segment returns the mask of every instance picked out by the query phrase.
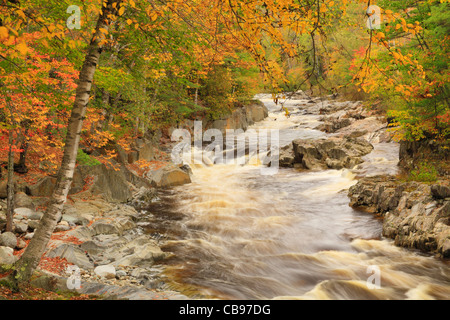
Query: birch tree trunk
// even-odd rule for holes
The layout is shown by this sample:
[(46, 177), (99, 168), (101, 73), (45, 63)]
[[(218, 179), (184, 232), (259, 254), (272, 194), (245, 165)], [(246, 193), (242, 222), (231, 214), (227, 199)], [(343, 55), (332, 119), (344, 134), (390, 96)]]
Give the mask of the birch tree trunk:
[(16, 287), (22, 282), (28, 281), (37, 267), (45, 251), (50, 239), (59, 219), (69, 191), (72, 183), (81, 131), (86, 110), (89, 100), (93, 79), (102, 49), (104, 36), (99, 28), (109, 29), (110, 21), (110, 15), (116, 15), (122, 0), (107, 0), (106, 7), (102, 7), (102, 11), (97, 21), (96, 30), (88, 47), (88, 51), (80, 73), (79, 80), (73, 107), (67, 128), (67, 134), (65, 143), (64, 154), (54, 190), (47, 210), (43, 216), (33, 238), (30, 242), (22, 256), (14, 266), (13, 281)]
[(14, 144), (13, 133), (13, 129), (9, 133), (9, 149), (8, 156), (7, 191), (7, 201), (6, 224), (6, 231), (11, 232), (13, 231), (14, 223), (13, 225), (14, 203), (14, 159), (13, 142)]

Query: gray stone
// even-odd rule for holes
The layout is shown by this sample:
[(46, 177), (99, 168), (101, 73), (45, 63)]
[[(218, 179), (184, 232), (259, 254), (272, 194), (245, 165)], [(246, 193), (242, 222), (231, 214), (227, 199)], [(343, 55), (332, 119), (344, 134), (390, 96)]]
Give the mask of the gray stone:
[(15, 216), (18, 218), (23, 217), (21, 218), (32, 220), (40, 220), (43, 215), (43, 213), (34, 211), (34, 210), (27, 208), (16, 208), (14, 211)]
[(91, 240), (92, 236), (93, 236), (93, 232), (91, 228), (84, 226), (79, 226), (81, 227), (77, 227), (67, 232), (66, 235), (71, 236), (72, 236), (79, 239), (79, 240), (86, 241)]
[(18, 259), (13, 253), (14, 251), (12, 248), (4, 246), (0, 246), (0, 265), (11, 265), (15, 263)]
[(62, 221), (65, 221), (73, 225), (85, 225), (89, 224), (89, 220), (88, 219), (77, 214), (73, 214), (72, 213), (68, 214), (63, 214), (62, 217)]
[(13, 232), (5, 232), (0, 235), (0, 246), (4, 246), (9, 247), (14, 249), (16, 247), (17, 243), (17, 239)]
[(117, 270), (116, 273), (116, 277), (119, 278), (125, 277), (127, 276), (127, 272), (123, 270)]
[(28, 226), (29, 225), (25, 222), (20, 222), (15, 224), (15, 229), (14, 229), (16, 233), (22, 234), (27, 232)]
[(43, 179), (39, 180), (36, 184), (28, 186), (29, 192), (31, 196), (38, 197), (48, 197), (52, 195), (56, 182), (56, 178), (50, 177), (44, 177)]
[(116, 266), (136, 266), (149, 265), (155, 262), (163, 259), (167, 257), (167, 254), (162, 251), (159, 247), (154, 245), (150, 243), (148, 243), (135, 248), (134, 249), (134, 253), (126, 256), (119, 259), (113, 263)]
[(105, 234), (107, 235), (112, 234), (117, 234), (121, 235), (122, 234), (122, 230), (115, 224), (115, 222), (109, 219), (102, 219), (95, 221), (91, 226), (94, 235)]
[(57, 257), (64, 258), (69, 262), (81, 268), (86, 269), (93, 269), (94, 265), (80, 248), (76, 247), (73, 245), (64, 243), (49, 251), (47, 254), (48, 257), (51, 258)]
[(67, 231), (71, 229), (70, 226), (63, 224), (59, 224), (55, 227), (54, 232), (62, 232)]
[(35, 208), (35, 206), (32, 200), (29, 196), (22, 192), (17, 192), (14, 197), (15, 207), (18, 208), (22, 207), (23, 208), (29, 208), (34, 210)]
[(18, 239), (17, 243), (16, 248), (20, 250), (21, 249), (25, 248), (27, 245), (27, 244), (23, 239), (19, 238)]

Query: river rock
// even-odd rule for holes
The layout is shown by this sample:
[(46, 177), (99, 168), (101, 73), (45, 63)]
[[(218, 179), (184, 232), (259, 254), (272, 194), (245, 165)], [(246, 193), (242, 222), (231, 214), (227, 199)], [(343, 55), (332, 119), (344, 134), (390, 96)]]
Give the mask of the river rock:
[(43, 214), (44, 213), (38, 212), (37, 212), (29, 208), (18, 208), (14, 209), (15, 218), (19, 218), (31, 220), (39, 220), (42, 218)]
[(15, 229), (14, 229), (16, 233), (22, 234), (27, 232), (28, 228), (28, 223), (26, 222), (18, 222), (20, 223), (15, 223)]
[(133, 195), (129, 205), (131, 205), (136, 208), (142, 208), (148, 206), (156, 197), (157, 199), (157, 192), (155, 188), (150, 188), (142, 187), (134, 194)]
[(371, 177), (362, 179), (354, 186), (349, 189), (350, 205), (354, 207), (365, 208), (369, 211), (383, 215), (383, 236), (394, 239), (397, 246), (419, 249), (428, 252), (434, 252), (447, 259), (450, 254), (448, 248), (450, 236), (450, 200), (435, 200), (436, 189), (433, 193), (433, 187), (423, 183), (413, 182), (399, 182), (393, 177)]
[(114, 266), (112, 265), (103, 265), (95, 268), (94, 271), (95, 274), (102, 278), (108, 279), (112, 279), (116, 277), (116, 270)]
[(335, 169), (352, 168), (363, 161), (361, 157), (369, 153), (373, 150), (373, 146), (365, 140), (361, 138), (354, 138), (346, 137), (342, 138), (332, 137), (325, 140), (301, 139), (292, 141), (292, 150), (289, 146), (282, 149), (281, 153), (283, 161), (280, 160), (280, 166), (290, 166), (298, 164), (304, 169), (315, 170)]
[(0, 265), (11, 265), (15, 263), (18, 259), (13, 253), (14, 253), (14, 250), (12, 248), (5, 246), (0, 246)]
[(113, 252), (111, 257), (114, 259), (113, 265), (118, 266), (146, 266), (150, 265), (156, 261), (162, 260), (168, 256), (168, 254), (162, 251), (155, 241), (144, 235), (139, 237), (135, 239), (130, 242), (124, 244), (120, 249)]
[(161, 188), (166, 188), (178, 186), (185, 184), (191, 183), (191, 179), (189, 173), (179, 168), (167, 167), (154, 171), (149, 172), (147, 177), (151, 182), (154, 187)]
[(16, 247), (17, 243), (17, 239), (13, 232), (5, 232), (0, 235), (0, 246), (2, 246), (9, 247), (13, 249)]

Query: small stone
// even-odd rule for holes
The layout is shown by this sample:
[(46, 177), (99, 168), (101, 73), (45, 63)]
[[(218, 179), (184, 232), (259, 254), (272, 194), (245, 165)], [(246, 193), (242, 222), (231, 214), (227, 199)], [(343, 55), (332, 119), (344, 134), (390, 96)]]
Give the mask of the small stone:
[(25, 248), (27, 245), (27, 244), (23, 239), (19, 238), (18, 237), (16, 248), (20, 250), (21, 249)]
[(70, 230), (70, 227), (67, 225), (61, 224), (59, 224), (55, 227), (54, 232), (61, 232)]
[(34, 232), (32, 233), (27, 233), (24, 237), (25, 240), (31, 240), (33, 238), (34, 234)]
[(119, 278), (126, 277), (127, 275), (126, 271), (122, 270), (117, 270), (116, 273), (116, 277)]

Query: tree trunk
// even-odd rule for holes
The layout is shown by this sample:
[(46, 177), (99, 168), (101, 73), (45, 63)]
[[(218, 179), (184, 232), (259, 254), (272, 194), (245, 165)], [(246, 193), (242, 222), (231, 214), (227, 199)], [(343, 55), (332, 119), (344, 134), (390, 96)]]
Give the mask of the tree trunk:
[[(81, 131), (86, 110), (89, 99), (94, 75), (103, 46), (101, 42), (105, 37), (99, 28), (109, 29), (109, 15), (116, 15), (122, 0), (108, 0), (106, 6), (102, 8), (102, 12), (97, 20), (96, 31), (88, 47), (88, 51), (80, 73), (78, 86), (72, 111), (67, 128), (67, 134), (65, 143), (64, 154), (54, 190), (47, 210), (42, 218), (33, 238), (30, 242), (22, 256), (15, 265), (15, 270), (12, 276), (16, 289), (20, 283), (29, 280), (38, 265), (61, 215), (61, 212), (66, 201), (68, 193), (72, 183)], [(115, 3), (115, 8), (112, 7), (113, 3)]]
[(25, 131), (21, 139), (22, 140), (20, 148), (22, 150), (19, 155), (19, 162), (15, 168), (15, 172), (24, 174), (28, 172), (28, 170), (26, 166), (26, 157), (29, 145), (27, 139), (28, 132), (28, 128), (25, 128)]
[(9, 135), (9, 147), (8, 158), (7, 191), (7, 201), (6, 224), (6, 231), (12, 232), (14, 227), (13, 223), (14, 205), (14, 159), (13, 142), (14, 144), (13, 135), (13, 130), (10, 130)]

